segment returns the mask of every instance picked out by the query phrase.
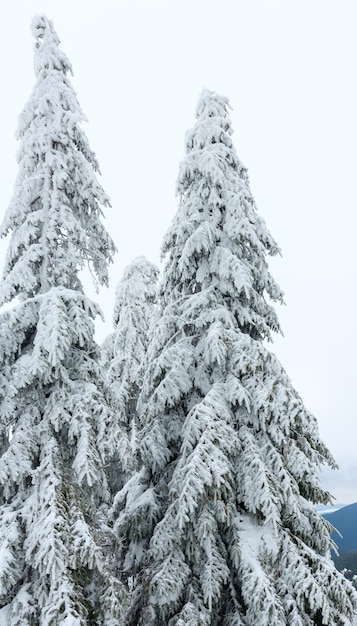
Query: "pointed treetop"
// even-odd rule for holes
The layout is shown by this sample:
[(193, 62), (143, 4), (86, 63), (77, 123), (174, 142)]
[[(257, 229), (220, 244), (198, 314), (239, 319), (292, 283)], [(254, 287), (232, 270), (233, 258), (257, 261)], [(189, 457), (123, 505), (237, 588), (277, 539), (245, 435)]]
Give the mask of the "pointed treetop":
[(216, 116), (227, 117), (227, 107), (231, 108), (230, 106), (228, 97), (220, 95), (213, 91), (206, 88), (204, 88), (201, 93), (198, 102), (196, 110), (196, 117), (198, 118), (207, 116), (210, 117)]
[(233, 131), (228, 111), (229, 98), (205, 89), (199, 99), (196, 122), (186, 136), (186, 154), (180, 166), (177, 188), (181, 203), (172, 225), (164, 239), (162, 250), (167, 259), (161, 290), (165, 304), (174, 303), (183, 296), (209, 292), (221, 309), (225, 311), (227, 297), (231, 302), (231, 312), (235, 321), (239, 321), (241, 330), (256, 338), (271, 338), (271, 332), (280, 332), (277, 315), (270, 302), (283, 302), (283, 293), (270, 274), (267, 257), (279, 254), (279, 249), (258, 212), (250, 188), (247, 170), (239, 158), (232, 141)]
[(231, 108), (228, 98), (208, 89), (203, 89), (199, 98), (196, 110), (196, 115), (197, 121), (193, 128), (186, 133), (186, 149), (188, 153), (194, 150), (201, 150), (212, 144), (223, 144), (231, 149), (233, 145), (231, 138), (233, 131), (229, 114), (227, 109)]
[(113, 317), (114, 326), (117, 326), (122, 310), (124, 304), (127, 304), (128, 294), (132, 299), (136, 298), (138, 302), (142, 303), (143, 297), (149, 303), (154, 303), (156, 297), (158, 274), (158, 268), (144, 256), (142, 255), (135, 258), (124, 270), (122, 279), (118, 284), (116, 290), (116, 299)]
[(21, 142), (18, 156), (19, 170), (14, 192), (0, 229), (0, 237), (12, 233), (3, 275), (4, 280), (0, 288), (0, 302), (10, 301), (15, 295), (26, 298), (39, 292), (43, 293), (53, 286), (60, 286), (82, 291), (79, 273), (82, 268), (89, 265), (94, 279), (100, 284), (108, 284), (108, 265), (115, 251), (115, 245), (101, 222), (102, 207), (109, 206), (109, 199), (95, 177), (100, 167), (80, 123), (86, 120), (68, 75), (71, 70), (71, 64), (59, 47), (59, 39), (50, 20), (44, 16), (37, 16), (32, 22), (32, 31), (36, 39), (34, 58), (36, 80), (32, 93), (19, 118), (16, 136)]
[(61, 71), (65, 74), (68, 72), (73, 73), (71, 64), (66, 56), (59, 48), (60, 40), (54, 28), (52, 21), (48, 19), (45, 15), (36, 15), (33, 19), (31, 26), (32, 33), (36, 40), (35, 44), (34, 67), (36, 76), (40, 76), (41, 72), (52, 71)]

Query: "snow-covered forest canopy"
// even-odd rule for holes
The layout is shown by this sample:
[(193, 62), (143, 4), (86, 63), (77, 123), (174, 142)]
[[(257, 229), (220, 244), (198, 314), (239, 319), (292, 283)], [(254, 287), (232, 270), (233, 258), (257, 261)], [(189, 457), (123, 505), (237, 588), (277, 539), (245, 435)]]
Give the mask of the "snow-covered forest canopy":
[(331, 558), (331, 525), (316, 511), (316, 504), (330, 502), (331, 496), (320, 484), (320, 468), (335, 467), (334, 459), (320, 437), (317, 423), (269, 346), (273, 334), (281, 331), (274, 304), (283, 301), (283, 293), (270, 272), (268, 258), (279, 254), (279, 248), (256, 207), (247, 172), (235, 151), (228, 98), (206, 89), (200, 94), (193, 126), (186, 136), (186, 152), (178, 173), (178, 209), (162, 245), (164, 264), (161, 276), (155, 265), (141, 255), (128, 266), (117, 286), (111, 335), (98, 347), (94, 337), (94, 320), (100, 313), (99, 305), (88, 297), (82, 283), (82, 270), (87, 267), (99, 285), (108, 284), (108, 267), (116, 251), (114, 241), (103, 225), (103, 211), (111, 204), (98, 179), (99, 165), (83, 130), (84, 117), (70, 79), (72, 69), (50, 20), (42, 15), (33, 19), (35, 86), (18, 120), (18, 172), (13, 194), (0, 228), (8, 248), (0, 288), (0, 623), (8, 625), (85, 626), (295, 626), (352, 624), (357, 608), (356, 589), (336, 569)]

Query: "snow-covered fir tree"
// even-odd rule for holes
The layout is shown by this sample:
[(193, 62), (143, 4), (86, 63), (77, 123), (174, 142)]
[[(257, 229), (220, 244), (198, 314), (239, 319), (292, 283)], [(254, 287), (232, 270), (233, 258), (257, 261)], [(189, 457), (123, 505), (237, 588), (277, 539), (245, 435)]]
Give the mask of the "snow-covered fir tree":
[(123, 543), (123, 567), (134, 577), (134, 590), (125, 623), (131, 626), (295, 626), (350, 624), (357, 599), (350, 583), (336, 570), (330, 556), (330, 525), (316, 512), (315, 503), (329, 501), (330, 496), (320, 487), (319, 470), (322, 463), (334, 467), (334, 460), (319, 437), (316, 419), (309, 413), (277, 358), (264, 345), (280, 327), (272, 303), (282, 301), (282, 293), (269, 272), (266, 256), (278, 254), (278, 247), (258, 214), (249, 186), (248, 176), (233, 147), (227, 99), (205, 89), (198, 103), (196, 124), (187, 136), (185, 158), (181, 165), (178, 182), (179, 210), (164, 241), (166, 264), (161, 284), (160, 315), (150, 341), (141, 397), (141, 469), (117, 496), (114, 509), (117, 515), (115, 528)]
[[(125, 424), (130, 441), (133, 455), (136, 447), (137, 417), (137, 400), (142, 384), (143, 371), (141, 367), (146, 356), (150, 326), (156, 309), (158, 277), (159, 273), (158, 268), (143, 256), (139, 256), (126, 267), (122, 278), (117, 285), (113, 319), (114, 330), (105, 340), (102, 347), (102, 362), (107, 382), (116, 398), (121, 424)], [(133, 469), (134, 463), (134, 458), (128, 460), (128, 465)], [(118, 467), (114, 467), (113, 477), (118, 477)]]
[(35, 67), (36, 81), (32, 94), (19, 119), (17, 135), (21, 142), (18, 156), (19, 170), (13, 197), (2, 224), (1, 235), (9, 235), (9, 244), (0, 291), (0, 304), (10, 303), (0, 318), (0, 617), (8, 626), (41, 625), (56, 626), (119, 625), (123, 589), (113, 574), (113, 566), (106, 550), (107, 534), (101, 511), (108, 505), (109, 495), (105, 467), (121, 445), (120, 425), (111, 407), (109, 393), (104, 384), (99, 364), (99, 350), (94, 341), (94, 320), (100, 309), (84, 295), (79, 272), (88, 265), (99, 284), (107, 284), (107, 267), (116, 248), (101, 222), (102, 209), (109, 201), (96, 177), (98, 164), (81, 127), (84, 117), (68, 77), (70, 63), (59, 47), (59, 40), (51, 22), (45, 16), (37, 16), (31, 26), (35, 39)]

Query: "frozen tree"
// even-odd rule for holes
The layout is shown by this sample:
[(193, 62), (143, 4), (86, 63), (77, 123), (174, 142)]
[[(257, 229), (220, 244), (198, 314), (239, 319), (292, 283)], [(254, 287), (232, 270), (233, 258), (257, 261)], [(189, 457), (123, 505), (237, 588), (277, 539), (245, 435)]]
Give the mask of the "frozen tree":
[(140, 368), (146, 354), (149, 336), (149, 329), (155, 310), (157, 295), (158, 268), (144, 257), (140, 255), (125, 268), (122, 279), (117, 285), (113, 319), (114, 330), (104, 342), (102, 350), (102, 359), (107, 379), (120, 403), (123, 415), (130, 416), (136, 410), (136, 403), (142, 380), (142, 372)]
[[(141, 366), (146, 355), (149, 336), (149, 330), (155, 311), (157, 296), (158, 268), (144, 257), (140, 255), (125, 268), (123, 276), (117, 286), (113, 318), (114, 330), (104, 341), (102, 349), (102, 364), (106, 375), (107, 383), (111, 388), (117, 402), (121, 423), (126, 425), (133, 453), (136, 446), (137, 421), (136, 408), (138, 396), (142, 385), (143, 372)], [(117, 466), (113, 472), (113, 476), (118, 476)], [(133, 459), (129, 464), (133, 468)]]
[(233, 147), (227, 99), (205, 90), (198, 103), (197, 121), (186, 140), (186, 156), (181, 165), (178, 183), (179, 209), (163, 245), (166, 261), (160, 292), (160, 314), (149, 345), (142, 392), (139, 403), (142, 431), (140, 447), (142, 467), (117, 496), (114, 508), (117, 512), (115, 528), (122, 541), (124, 569), (134, 577), (134, 588), (125, 623), (131, 626), (295, 626), (350, 624), (357, 599), (350, 583), (336, 570), (329, 555), (331, 526), (316, 512), (315, 503), (329, 501), (330, 496), (319, 484), (320, 465), (336, 466), (319, 435), (316, 421), (306, 408), (277, 358), (267, 349), (265, 341), (280, 328), (272, 303), (282, 301), (282, 293), (269, 272), (266, 256), (278, 254), (278, 247), (258, 214), (249, 186), (248, 176)]
[(43, 15), (33, 20), (32, 28), (35, 39), (35, 67), (36, 81), (32, 94), (19, 119), (17, 135), (21, 142), (18, 155), (19, 171), (13, 196), (1, 227), (2, 236), (9, 235), (9, 244), (0, 291), (0, 305), (9, 304), (0, 317), (0, 593), (2, 623), (12, 626), (45, 624), (53, 626), (118, 625), (123, 591), (114, 574), (114, 565), (107, 554), (106, 545), (110, 539), (103, 516), (109, 497), (105, 466), (121, 446), (121, 430), (99, 367), (99, 350), (94, 341), (94, 320), (100, 309), (84, 295), (79, 273), (87, 265), (99, 284), (107, 284), (107, 266), (116, 248), (101, 222), (102, 207), (108, 205), (108, 199), (96, 178), (98, 164), (81, 127), (84, 118), (69, 79), (70, 63), (59, 47), (59, 40), (50, 21)]

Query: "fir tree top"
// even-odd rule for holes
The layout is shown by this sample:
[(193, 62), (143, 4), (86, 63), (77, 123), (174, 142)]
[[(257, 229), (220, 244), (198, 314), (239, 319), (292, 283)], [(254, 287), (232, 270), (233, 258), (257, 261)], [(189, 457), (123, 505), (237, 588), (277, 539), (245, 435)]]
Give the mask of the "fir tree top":
[(17, 136), (21, 141), (18, 157), (19, 170), (14, 193), (0, 231), (1, 236), (12, 233), (3, 275), (4, 279), (0, 295), (0, 303), (8, 301), (17, 295), (22, 299), (46, 292), (52, 286), (60, 286), (82, 290), (78, 271), (88, 264), (98, 284), (108, 284), (107, 264), (111, 261), (115, 248), (112, 240), (101, 223), (102, 207), (109, 204), (109, 199), (96, 179), (95, 172), (99, 170), (96, 158), (81, 127), (81, 122), (85, 120), (75, 93), (67, 75), (72, 69), (67, 57), (59, 48), (59, 39), (50, 20), (42, 15), (33, 19), (32, 30), (36, 38), (34, 66), (37, 79), (31, 96), (19, 118)]
[(211, 303), (215, 299), (215, 307), (229, 308), (242, 331), (257, 339), (262, 338), (270, 339), (272, 331), (280, 331), (277, 315), (268, 300), (283, 302), (283, 293), (270, 274), (266, 256), (279, 254), (279, 248), (257, 211), (254, 199), (250, 191), (247, 170), (238, 158), (231, 138), (232, 130), (228, 110), (228, 99), (208, 90), (204, 90), (199, 100), (196, 115), (197, 121), (186, 137), (186, 156), (180, 167), (177, 190), (180, 197), (180, 205), (171, 227), (164, 240), (163, 252), (167, 254), (167, 262), (163, 282), (162, 293), (165, 304), (179, 299), (190, 294), (205, 295)]
[(36, 77), (43, 72), (58, 71), (62, 71), (65, 75), (69, 72), (73, 74), (72, 66), (67, 57), (59, 48), (60, 40), (54, 29), (52, 21), (43, 15), (38, 15), (33, 18), (31, 26), (31, 30), (34, 37), (36, 39), (35, 46), (34, 66)]

